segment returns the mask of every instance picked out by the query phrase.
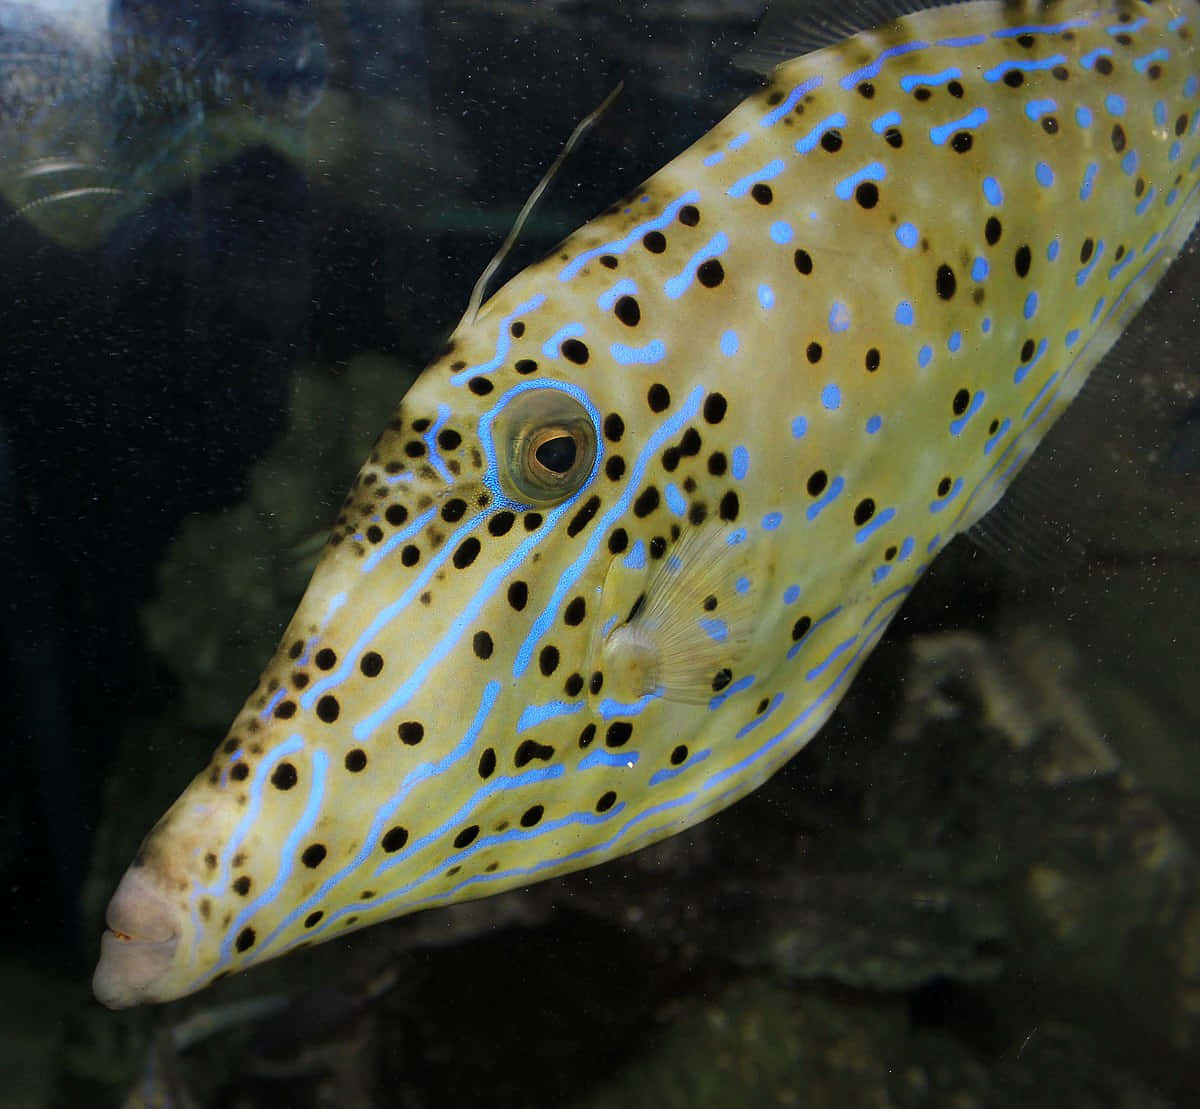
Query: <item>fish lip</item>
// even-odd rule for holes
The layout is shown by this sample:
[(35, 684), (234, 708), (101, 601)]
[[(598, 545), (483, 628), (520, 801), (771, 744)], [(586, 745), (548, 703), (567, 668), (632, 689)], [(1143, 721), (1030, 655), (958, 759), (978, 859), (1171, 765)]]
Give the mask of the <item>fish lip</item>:
[(110, 900), (105, 916), (107, 927), (100, 940), (100, 957), (93, 976), (93, 993), (100, 1002), (110, 1008), (119, 1009), (149, 1001), (167, 1000), (174, 995), (173, 977), (182, 930), (177, 907), (164, 892), (157, 875), (148, 868), (135, 865), (126, 872)]

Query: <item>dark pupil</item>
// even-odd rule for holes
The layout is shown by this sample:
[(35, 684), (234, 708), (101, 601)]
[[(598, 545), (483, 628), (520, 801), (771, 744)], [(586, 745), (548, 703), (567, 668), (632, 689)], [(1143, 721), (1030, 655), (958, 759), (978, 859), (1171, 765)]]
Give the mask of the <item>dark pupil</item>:
[(549, 471), (559, 474), (566, 474), (574, 464), (577, 452), (575, 440), (570, 435), (562, 434), (546, 440), (535, 449), (535, 456), (538, 462)]

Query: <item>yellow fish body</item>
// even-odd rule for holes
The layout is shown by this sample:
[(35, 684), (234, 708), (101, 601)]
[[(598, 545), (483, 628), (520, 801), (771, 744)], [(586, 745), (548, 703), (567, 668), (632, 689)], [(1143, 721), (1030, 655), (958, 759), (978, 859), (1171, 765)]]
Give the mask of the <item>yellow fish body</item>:
[(1197, 218), (1200, 107), (1194, 1), (1019, 4), (980, 1), (922, 12), (778, 66), (768, 85), (632, 194), (497, 292), (410, 390), (357, 478), (312, 581), (275, 657), (211, 762), (149, 835), (110, 903), (94, 990), (111, 1007), (176, 998), (246, 966), (402, 913), (477, 897), (608, 860), (686, 828), (754, 789), (814, 736), (936, 552), (992, 506), (1179, 251)]

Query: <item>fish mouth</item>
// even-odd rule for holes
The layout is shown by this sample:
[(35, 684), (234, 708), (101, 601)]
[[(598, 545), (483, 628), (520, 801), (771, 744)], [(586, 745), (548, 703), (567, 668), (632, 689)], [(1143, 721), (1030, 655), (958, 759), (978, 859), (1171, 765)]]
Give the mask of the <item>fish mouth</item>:
[(91, 249), (102, 243), (121, 208), (126, 191), (117, 185), (113, 173), (104, 165), (68, 157), (48, 157), (25, 163), (2, 187), (14, 210), (8, 219), (20, 218), (33, 225), (41, 234), (62, 246), (77, 250)]
[(107, 929), (101, 938), (100, 958), (93, 976), (93, 993), (108, 1008), (121, 1009), (145, 1002), (167, 1000), (171, 995), (162, 984), (174, 965), (181, 931), (174, 910), (152, 875), (145, 868), (131, 867), (123, 877), (109, 904), (106, 914)]

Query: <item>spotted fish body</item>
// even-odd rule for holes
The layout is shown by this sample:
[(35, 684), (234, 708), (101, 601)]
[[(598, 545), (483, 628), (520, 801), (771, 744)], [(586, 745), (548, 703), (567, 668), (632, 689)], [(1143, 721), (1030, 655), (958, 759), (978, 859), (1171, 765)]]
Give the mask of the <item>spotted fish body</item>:
[(1180, 249), (1196, 218), (1200, 154), (1194, 0), (1024, 6), (984, 1), (918, 13), (777, 67), (768, 85), (629, 197), (498, 291), (409, 392), (356, 480), (323, 559), (274, 659), (213, 760), (151, 833), (113, 898), (94, 987), (113, 1006), (183, 996), (222, 974), (402, 913), (489, 894), (616, 857), (698, 822), (762, 783), (816, 733), (937, 550), (989, 510)]

